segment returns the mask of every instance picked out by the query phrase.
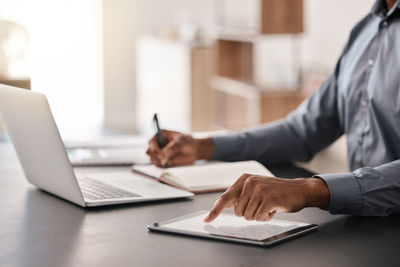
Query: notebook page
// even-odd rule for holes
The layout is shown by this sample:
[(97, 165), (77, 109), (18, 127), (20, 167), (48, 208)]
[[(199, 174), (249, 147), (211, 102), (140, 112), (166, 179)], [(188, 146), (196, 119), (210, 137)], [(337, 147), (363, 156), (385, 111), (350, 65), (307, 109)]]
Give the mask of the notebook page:
[(226, 188), (233, 184), (242, 174), (246, 173), (270, 176), (275, 176), (262, 165), (255, 161), (242, 161), (240, 162), (215, 162), (197, 166), (190, 166), (171, 168), (167, 169), (168, 179), (169, 179), (182, 185), (190, 190), (204, 190), (211, 189)]
[[(160, 178), (161, 176), (166, 174), (170, 176), (176, 171), (173, 170), (180, 169), (189, 169), (188, 171), (194, 167), (208, 165), (217, 164), (220, 162), (214, 161), (197, 160), (193, 165), (187, 166), (174, 167), (166, 168), (161, 168), (156, 166), (152, 164), (148, 165), (149, 164), (143, 165), (138, 164), (132, 166), (132, 170), (136, 171), (143, 174), (156, 178)], [(175, 181), (177, 181), (176, 178)]]

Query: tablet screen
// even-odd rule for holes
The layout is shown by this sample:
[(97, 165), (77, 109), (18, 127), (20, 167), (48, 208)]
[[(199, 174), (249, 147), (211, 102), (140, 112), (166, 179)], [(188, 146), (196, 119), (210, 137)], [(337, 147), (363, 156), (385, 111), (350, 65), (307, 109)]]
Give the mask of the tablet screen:
[(238, 217), (232, 214), (223, 213), (211, 223), (204, 223), (203, 220), (207, 213), (207, 212), (202, 213), (180, 219), (159, 224), (163, 229), (175, 231), (193, 232), (202, 234), (213, 235), (237, 238), (260, 241), (285, 233), (300, 227), (308, 226), (310, 224), (290, 221), (286, 221), (275, 219), (273, 219), (267, 222), (251, 221), (247, 221), (242, 217)]

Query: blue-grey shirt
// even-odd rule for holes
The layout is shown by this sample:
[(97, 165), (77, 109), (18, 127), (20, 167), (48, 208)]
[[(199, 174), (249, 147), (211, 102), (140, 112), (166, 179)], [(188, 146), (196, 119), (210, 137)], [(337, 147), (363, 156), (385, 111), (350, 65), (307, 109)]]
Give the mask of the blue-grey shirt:
[(283, 120), (240, 132), (213, 138), (215, 149), (214, 159), (232, 161), (253, 159), (268, 164), (291, 161), (305, 161), (343, 135), (347, 134), (348, 163), (351, 173), (317, 175), (326, 181), (330, 191), (329, 211), (334, 214), (381, 215), (400, 213), (400, 4), (399, 0), (391, 10), (387, 11), (385, 1), (377, 1), (369, 14), (354, 27), (342, 54), (333, 72), (308, 100), (302, 103), (300, 107)]

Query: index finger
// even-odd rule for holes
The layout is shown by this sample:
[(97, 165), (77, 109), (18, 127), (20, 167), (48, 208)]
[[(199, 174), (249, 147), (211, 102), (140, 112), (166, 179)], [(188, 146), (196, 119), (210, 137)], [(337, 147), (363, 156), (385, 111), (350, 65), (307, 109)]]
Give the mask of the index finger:
[(232, 194), (230, 194), (224, 193), (218, 200), (211, 211), (209, 213), (204, 219), (204, 222), (208, 223), (212, 221), (218, 217), (223, 210), (228, 208), (231, 207), (235, 200), (235, 196)]
[(180, 154), (181, 152), (181, 147), (180, 149), (181, 144), (180, 142), (176, 140), (172, 140), (165, 146), (163, 150), (165, 151), (166, 155), (167, 158), (170, 159)]

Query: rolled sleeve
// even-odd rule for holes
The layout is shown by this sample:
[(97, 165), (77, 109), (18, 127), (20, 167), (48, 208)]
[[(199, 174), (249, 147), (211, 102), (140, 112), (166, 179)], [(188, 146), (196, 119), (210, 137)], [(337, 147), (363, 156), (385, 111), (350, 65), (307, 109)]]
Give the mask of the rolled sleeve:
[(240, 146), (238, 146), (238, 136), (234, 135), (230, 134), (232, 135), (217, 136), (212, 138), (214, 146), (214, 155), (213, 159), (216, 160), (226, 160), (228, 159), (230, 155), (236, 155), (241, 154), (240, 151)]
[(217, 136), (213, 137), (214, 149), (214, 160), (232, 161), (251, 160), (256, 160), (263, 164), (276, 164), (284, 162), (289, 162), (294, 160), (303, 161), (311, 158), (312, 154), (305, 144), (302, 138), (295, 130), (299, 128), (286, 119), (281, 120), (255, 127), (221, 136)]
[(330, 213), (335, 214), (359, 214), (362, 207), (362, 194), (360, 186), (354, 174), (352, 173), (344, 173), (342, 174), (326, 174), (314, 176), (323, 179), (326, 183), (329, 189), (330, 193), (330, 200), (328, 209)]

